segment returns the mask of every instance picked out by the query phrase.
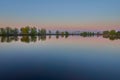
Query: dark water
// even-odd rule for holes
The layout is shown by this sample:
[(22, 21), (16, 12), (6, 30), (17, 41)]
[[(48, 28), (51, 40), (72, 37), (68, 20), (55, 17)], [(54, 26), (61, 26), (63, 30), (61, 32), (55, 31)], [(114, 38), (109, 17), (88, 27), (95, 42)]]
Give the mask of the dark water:
[(71, 36), (67, 38), (62, 38), (60, 37), (56, 39), (55, 35), (51, 37), (47, 36), (49, 37), (38, 38), (40, 37), (33, 37), (29, 39), (29, 37), (6, 38), (0, 38), (1, 42), (0, 43), (0, 80), (120, 80), (120, 40), (116, 40), (112, 41), (108, 39), (100, 37), (89, 37)]

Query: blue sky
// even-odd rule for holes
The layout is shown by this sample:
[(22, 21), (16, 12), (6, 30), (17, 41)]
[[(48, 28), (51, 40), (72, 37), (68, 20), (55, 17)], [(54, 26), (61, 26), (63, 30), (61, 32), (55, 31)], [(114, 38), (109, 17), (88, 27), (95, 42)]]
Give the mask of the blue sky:
[[(101, 26), (106, 28), (107, 25), (107, 28), (112, 28), (115, 26), (120, 26), (120, 0), (0, 0), (0, 22), (1, 26), (0, 27), (5, 25), (6, 26), (13, 26), (13, 25), (17, 27), (18, 24), (20, 26), (32, 24), (35, 25), (45, 25), (49, 26), (56, 25), (63, 25), (74, 26), (73, 28), (81, 28), (80, 26), (88, 27), (88, 29), (93, 27), (89, 27), (89, 26), (93, 26), (97, 28), (97, 26)], [(54, 27), (56, 28), (58, 26)], [(63, 26), (65, 27), (67, 26)], [(75, 27), (76, 26), (78, 27)]]

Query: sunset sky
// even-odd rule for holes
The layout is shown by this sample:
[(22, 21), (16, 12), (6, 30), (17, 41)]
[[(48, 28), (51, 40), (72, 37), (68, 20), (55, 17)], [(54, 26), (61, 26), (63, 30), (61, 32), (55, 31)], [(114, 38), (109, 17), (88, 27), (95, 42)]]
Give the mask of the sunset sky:
[(115, 29), (120, 30), (120, 0), (0, 0), (0, 27), (8, 27), (6, 26), (15, 27), (23, 27), (27, 25), (34, 26), (39, 27), (37, 28), (55, 29), (59, 29), (78, 30), (98, 30)]

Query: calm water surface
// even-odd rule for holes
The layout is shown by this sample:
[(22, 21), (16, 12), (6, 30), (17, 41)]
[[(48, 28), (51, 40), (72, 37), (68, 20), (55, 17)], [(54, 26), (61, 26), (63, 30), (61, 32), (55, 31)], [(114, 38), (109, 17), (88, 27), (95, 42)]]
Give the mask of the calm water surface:
[[(31, 41), (28, 40), (28, 42), (24, 41), (24, 38), (18, 37), (17, 40), (19, 41), (5, 42), (0, 38), (2, 42), (0, 42), (0, 80), (120, 80), (120, 40), (111, 40), (100, 37), (88, 37), (84, 38), (79, 36), (70, 36), (67, 38), (61, 38), (57, 39), (55, 38), (57, 37), (53, 36), (51, 37), (47, 37), (46, 40), (42, 40), (36, 37), (36, 38)], [(22, 40), (23, 42), (20, 41)]]

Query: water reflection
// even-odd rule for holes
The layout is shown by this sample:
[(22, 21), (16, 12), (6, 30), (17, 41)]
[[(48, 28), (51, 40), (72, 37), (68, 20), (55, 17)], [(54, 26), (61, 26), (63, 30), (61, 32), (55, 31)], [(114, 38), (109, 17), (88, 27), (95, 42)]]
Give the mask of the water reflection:
[[(0, 44), (0, 65), (1, 63), (0, 70), (0, 80), (120, 80), (120, 63), (119, 65), (120, 59), (120, 49), (119, 40), (114, 41), (110, 41), (108, 37), (102, 38), (102, 36), (85, 36), (73, 35), (65, 36), (64, 34), (64, 37), (60, 35), (49, 35), (47, 36), (16, 36), (0, 37), (0, 41), (5, 42)], [(6, 45), (7, 42), (12, 42), (7, 44)]]
[(9, 42), (7, 43), (14, 41), (18, 41), (19, 40), (18, 36), (9, 36), (11, 37), (7, 36), (9, 37), (3, 36), (1, 38), (0, 36), (1, 42)]
[(104, 35), (103, 38), (106, 38), (110, 40), (119, 40), (120, 38), (120, 36), (112, 35), (113, 36), (108, 36)]
[[(41, 39), (41, 41), (45, 41), (46, 40), (46, 36), (37, 36), (39, 37), (35, 36), (24, 36), (20, 37), (16, 36), (1, 36), (0, 38), (0, 42), (4, 43), (5, 42), (9, 43), (10, 42), (15, 41), (19, 41), (20, 40), (22, 42), (28, 43), (32, 42), (36, 42), (38, 38), (39, 42)], [(48, 37), (51, 38), (51, 36)]]
[[(13, 41), (19, 41), (20, 40), (22, 42), (28, 43), (32, 42), (36, 42), (37, 40), (40, 41), (45, 41), (47, 37), (47, 35), (43, 35), (45, 36), (20, 36), (22, 37), (14, 36), (0, 36), (0, 40), (2, 43), (5, 42), (9, 43)], [(48, 35), (48, 37), (50, 40), (52, 36), (56, 36), (56, 39), (63, 38), (67, 39), (69, 36), (70, 35)], [(120, 39), (120, 37), (112, 36), (104, 36), (102, 37), (110, 40), (116, 40)], [(83, 38), (90, 37), (95, 37), (93, 36), (82, 36)], [(95, 36), (97, 37), (101, 37), (100, 34), (99, 36)], [(76, 35), (71, 35), (74, 36)]]

